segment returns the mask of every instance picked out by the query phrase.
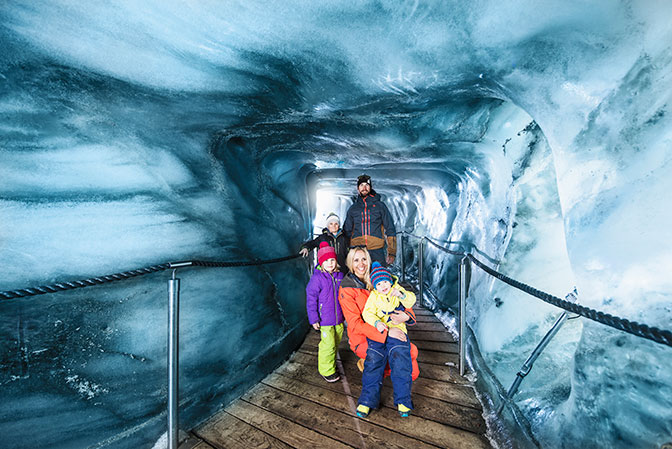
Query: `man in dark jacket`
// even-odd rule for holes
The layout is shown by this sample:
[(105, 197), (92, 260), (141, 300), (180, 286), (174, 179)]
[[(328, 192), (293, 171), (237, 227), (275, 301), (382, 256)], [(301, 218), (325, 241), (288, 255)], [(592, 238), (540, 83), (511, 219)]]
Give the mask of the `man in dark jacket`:
[(322, 234), (310, 241), (304, 243), (301, 247), (300, 254), (306, 257), (310, 251), (318, 247), (321, 242), (326, 242), (335, 249), (339, 272), (347, 274), (348, 270), (346, 264), (346, 258), (348, 250), (347, 240), (344, 234), (340, 228), (340, 218), (333, 211), (326, 219), (327, 226), (322, 230)]
[[(343, 231), (349, 240), (350, 246), (366, 246), (371, 256), (372, 261), (378, 261), (383, 267), (393, 263), (396, 255), (396, 231), (392, 217), (389, 211), (378, 195), (372, 187), (371, 178), (367, 175), (360, 175), (357, 181), (357, 188), (359, 195), (347, 212), (346, 218), (343, 227)], [(387, 244), (387, 258), (385, 252), (385, 244)]]

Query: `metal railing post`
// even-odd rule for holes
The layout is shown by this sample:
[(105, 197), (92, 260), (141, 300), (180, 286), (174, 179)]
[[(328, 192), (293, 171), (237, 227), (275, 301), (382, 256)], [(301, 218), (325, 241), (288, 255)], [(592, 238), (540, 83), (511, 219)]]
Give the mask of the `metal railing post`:
[(459, 365), (460, 375), (463, 376), (465, 372), (466, 346), (466, 298), (467, 294), (466, 287), (466, 267), (469, 259), (465, 256), (460, 260), (458, 274), (459, 313)]
[(401, 280), (402, 284), (406, 282), (405, 266), (404, 251), (404, 234), (400, 232), (399, 237), (399, 242), (400, 258)]
[[(558, 317), (553, 325), (538, 344), (524, 363), (516, 375), (514, 381), (507, 392), (496, 412), (496, 416), (499, 416), (507, 402), (512, 400), (524, 378), (529, 374), (535, 362), (569, 317), (569, 313), (563, 310), (563, 313)], [(568, 301), (575, 303), (579, 300), (575, 289), (564, 298)]]
[(424, 305), (424, 288), (423, 271), (424, 245), (425, 237), (423, 236), (419, 243), (418, 250), (418, 277), (419, 291), (420, 303)]
[(173, 270), (173, 277), (168, 282), (168, 293), (169, 297), (168, 310), (168, 408), (167, 412), (168, 420), (168, 449), (178, 449), (178, 440), (179, 412), (178, 408), (179, 384), (178, 379), (179, 373), (178, 369), (179, 365), (179, 298), (180, 280), (175, 278), (175, 270)]

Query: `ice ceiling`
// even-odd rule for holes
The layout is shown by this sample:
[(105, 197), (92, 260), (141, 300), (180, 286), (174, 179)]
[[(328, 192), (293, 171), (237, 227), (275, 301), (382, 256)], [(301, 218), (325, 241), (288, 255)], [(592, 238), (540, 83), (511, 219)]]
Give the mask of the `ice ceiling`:
[[(403, 2), (117, 2), (113, 4), (16, 1), (0, 5), (0, 254), (0, 289), (6, 290), (121, 271), (168, 261), (195, 258), (226, 260), (279, 257), (295, 252), (326, 211), (346, 211), (356, 175), (368, 172), (392, 211), (399, 228), (477, 249), (507, 274), (560, 297), (577, 287), (581, 304), (661, 328), (671, 328), (672, 213), (667, 199), (672, 188), (672, 78), (672, 5), (666, 1), (574, 2), (547, 1)], [(165, 276), (154, 275), (127, 283), (0, 303), (0, 426), (10, 447), (151, 447), (165, 427)], [(672, 439), (672, 349), (586, 321), (571, 320), (543, 355), (514, 401), (529, 424), (531, 439), (543, 447), (657, 447)], [(291, 352), (306, 331), (303, 303), (307, 269), (301, 260), (257, 269), (182, 271), (182, 424), (186, 429), (249, 387)], [(468, 320), (492, 383), (506, 385), (560, 311), (473, 272)], [(455, 260), (429, 250), (426, 275), (441, 311), (455, 303)], [(528, 445), (511, 434), (495, 438), (503, 445)]]

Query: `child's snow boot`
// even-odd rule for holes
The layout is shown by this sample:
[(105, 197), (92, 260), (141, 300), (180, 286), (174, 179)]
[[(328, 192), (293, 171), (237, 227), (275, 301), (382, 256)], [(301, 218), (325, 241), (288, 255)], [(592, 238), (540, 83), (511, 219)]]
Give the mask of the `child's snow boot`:
[(406, 418), (404, 417), (408, 417), (410, 414), (411, 409), (407, 407), (402, 404), (398, 404), (398, 411), (400, 416)]
[(361, 418), (366, 418), (368, 415), (370, 411), (370, 407), (360, 404), (359, 404), (356, 410), (356, 415)]

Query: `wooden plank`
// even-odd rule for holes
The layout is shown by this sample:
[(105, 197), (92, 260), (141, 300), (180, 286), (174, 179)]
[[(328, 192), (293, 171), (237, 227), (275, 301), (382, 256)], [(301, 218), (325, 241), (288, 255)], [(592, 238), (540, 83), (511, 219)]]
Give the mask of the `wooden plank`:
[(431, 316), (435, 317), (434, 313), (424, 308), (420, 307), (418, 307), (417, 305), (413, 307), (413, 310), (417, 317), (419, 315), (426, 316)]
[[(218, 449), (220, 448), (216, 448), (202, 441), (197, 444), (197, 445), (192, 448), (195, 449)], [(182, 449), (181, 446), (180, 449)]]
[(458, 366), (459, 362), (459, 358), (458, 354), (454, 354), (443, 352), (432, 351), (424, 350), (418, 350), (418, 362), (422, 362), (442, 366)]
[(441, 322), (437, 321), (432, 321), (430, 322), (417, 322), (416, 324), (407, 326), (409, 332), (416, 331), (429, 331), (448, 332), (445, 326)]
[[(348, 402), (345, 395), (341, 395), (304, 383), (298, 382), (295, 386), (295, 390), (300, 391), (301, 397), (284, 391), (266, 384), (259, 384), (243, 396), (243, 400), (277, 414), (282, 414), (294, 422), (321, 433), (328, 434), (333, 438), (345, 444), (356, 447), (379, 447), (405, 449), (412, 447), (426, 449), (434, 447), (403, 435), (384, 428), (378, 427), (356, 417), (354, 413), (355, 404)], [(341, 403), (335, 406), (339, 409), (346, 407), (345, 413), (303, 398), (312, 396), (319, 402), (331, 400), (335, 403)], [(324, 447), (320, 444), (314, 444), (310, 447)]]
[(458, 343), (450, 342), (441, 342), (418, 340), (413, 340), (411, 337), (411, 341), (417, 346), (420, 351), (425, 350), (429, 350), (438, 352), (442, 352), (458, 354), (459, 350)]
[[(413, 394), (414, 409), (412, 414), (438, 423), (457, 428), (477, 434), (484, 434), (486, 430), (486, 426), (480, 410), (455, 404), (453, 403), (441, 401), (425, 395)], [(381, 404), (395, 410), (393, 395), (393, 389), (391, 383), (384, 382), (381, 392)]]
[[(448, 388), (439, 388), (438, 390), (445, 393), (453, 386), (461, 390), (461, 394), (452, 393), (438, 398), (434, 390), (437, 386), (436, 380), (421, 377), (413, 383), (413, 393), (414, 401), (422, 406), (427, 402), (428, 406), (446, 409), (449, 414), (449, 418), (442, 418), (431, 412), (423, 412), (424, 417), (475, 432), (479, 432), (482, 424), (471, 423), (474, 419), (481, 421), (480, 411), (474, 414), (474, 410), (481, 410), (480, 406), (471, 387), (447, 382)], [(353, 364), (344, 364), (343, 368), (349, 384), (355, 398), (359, 397), (362, 386), (361, 382), (362, 376), (358, 368)], [(392, 406), (392, 381), (388, 378), (384, 378), (381, 398), (389, 397), (389, 406)], [(326, 383), (317, 376), (308, 374), (304, 381), (322, 385)], [(309, 368), (311, 364), (317, 365), (317, 358), (313, 356), (301, 355)], [(468, 422), (462, 422), (459, 415), (467, 416)], [(427, 380), (433, 380), (432, 389), (428, 388)], [(419, 370), (422, 377), (422, 363)], [(455, 402), (456, 395), (460, 400)], [(426, 401), (423, 396), (431, 399)], [(435, 402), (442, 401), (442, 405)], [(466, 406), (469, 410), (462, 410)], [(424, 411), (431, 410), (425, 407)], [(466, 395), (468, 399), (464, 399)]]
[(179, 449), (216, 449), (204, 442), (199, 438), (194, 435), (190, 434), (186, 440), (182, 441), (179, 445)]
[(438, 318), (434, 315), (417, 315), (416, 313), (416, 321), (419, 322), (434, 322), (438, 321)]
[[(454, 403), (442, 401), (425, 395), (421, 395), (414, 391), (413, 398), (416, 409), (413, 414), (441, 423), (477, 433), (484, 433), (485, 425), (479, 410)], [(361, 391), (361, 374), (349, 367), (346, 371), (348, 389), (347, 394), (352, 395), (355, 403)], [(320, 382), (315, 375), (311, 375), (309, 371), (305, 378), (300, 378), (302, 382), (343, 393), (344, 382), (335, 383), (335, 388), (329, 388), (328, 383), (324, 381)], [(385, 378), (381, 391), (381, 403), (394, 409), (393, 396), (393, 390), (390, 379)], [(277, 374), (285, 374), (282, 370), (277, 370)], [(295, 377), (290, 374), (289, 377)]]
[[(476, 397), (472, 387), (453, 383), (448, 383), (431, 379), (423, 378), (421, 373), (421, 377), (414, 381), (412, 391), (414, 395), (419, 394), (443, 401), (481, 410), (482, 406)], [(339, 383), (327, 384), (317, 372), (317, 358), (306, 354), (298, 354), (289, 361), (284, 364), (276, 371), (280, 374), (300, 378), (305, 381), (320, 385), (325, 384), (325, 388), (332, 386), (340, 389)], [(352, 364), (342, 364), (354, 395), (358, 396), (361, 390), (361, 372)]]
[[(418, 447), (418, 440), (441, 447), (456, 448), (486, 448), (490, 446), (483, 437), (470, 432), (453, 428), (449, 426), (445, 426), (433, 421), (425, 420), (414, 414), (408, 419), (400, 419), (396, 414), (395, 407), (372, 411), (367, 421), (404, 434), (416, 440), (409, 447)], [(343, 393), (325, 388), (333, 384), (325, 384), (324, 388), (306, 388), (301, 380), (289, 378), (275, 373), (266, 378), (263, 382), (278, 389), (315, 402), (319, 402), (326, 406), (347, 414), (353, 414), (355, 401), (343, 400)], [(345, 385), (341, 385), (342, 390)]]
[(415, 342), (417, 340), (427, 341), (446, 342), (455, 342), (454, 338), (448, 332), (444, 331), (436, 332), (438, 331), (417, 331), (412, 329), (412, 326), (409, 330), (409, 334), (411, 341)]
[(300, 448), (307, 447), (313, 447), (342, 449), (348, 447), (341, 443), (319, 433), (297, 424), (291, 420), (270, 412), (262, 408), (241, 399), (239, 399), (227, 407), (226, 411), (237, 418), (283, 442), (291, 446)]
[(462, 384), (469, 384), (469, 381), (459, 375), (459, 369), (455, 366), (440, 366), (419, 362), (418, 364), (422, 377), (447, 382)]
[[(267, 448), (284, 449), (292, 447), (224, 411), (222, 411), (210, 419), (193, 432), (199, 437), (218, 449), (238, 448), (242, 449), (251, 448)], [(237, 401), (233, 404), (238, 404), (241, 401)]]
[[(445, 366), (433, 365), (428, 363), (418, 362), (421, 377), (464, 385), (470, 382), (459, 375), (459, 370), (457, 366)], [(320, 376), (317, 372), (317, 351), (311, 352), (299, 351), (292, 356), (292, 360), (296, 360), (315, 367), (316, 376)], [(339, 351), (341, 359), (345, 365), (352, 364), (354, 370), (356, 369), (355, 364), (357, 360), (357, 356), (350, 351)]]
[(420, 394), (447, 402), (458, 404), (468, 407), (474, 408), (478, 410), (482, 410), (482, 406), (476, 397), (472, 386), (444, 382), (426, 378), (420, 376), (413, 384), (413, 394)]
[(409, 327), (410, 339), (418, 346), (421, 377), (413, 382), (413, 397), (415, 409), (409, 418), (400, 419), (394, 406), (390, 378), (384, 379), (381, 394), (381, 408), (373, 411), (366, 420), (359, 419), (353, 413), (361, 388), (361, 374), (356, 365), (358, 358), (349, 348), (346, 336), (339, 347), (339, 370), (343, 380), (327, 384), (317, 371), (317, 353), (320, 333), (311, 331), (298, 351), (284, 364), (226, 410), (218, 414), (198, 429), (196, 435), (204, 440), (191, 448), (200, 449), (251, 447), (276, 448), (299, 447), (411, 447), (490, 448), (484, 435), (485, 423), (481, 415), (482, 409), (469, 382), (457, 373), (457, 343), (432, 313), (420, 307), (416, 309), (418, 324)]

